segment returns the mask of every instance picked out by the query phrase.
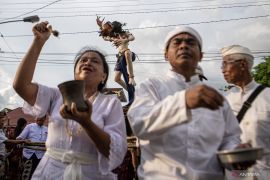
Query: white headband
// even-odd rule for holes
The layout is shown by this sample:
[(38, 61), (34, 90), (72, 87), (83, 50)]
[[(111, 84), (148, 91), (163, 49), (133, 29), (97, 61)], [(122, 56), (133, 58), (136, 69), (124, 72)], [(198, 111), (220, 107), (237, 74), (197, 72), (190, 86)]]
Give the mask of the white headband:
[(198, 32), (194, 29), (190, 27), (186, 26), (180, 26), (178, 27), (177, 27), (173, 30), (169, 32), (165, 39), (164, 47), (164, 51), (166, 51), (168, 45), (171, 39), (175, 36), (182, 33), (187, 33), (195, 37), (197, 40), (199, 44), (201, 49), (202, 49), (202, 39)]
[(224, 57), (228, 55), (237, 54), (246, 54), (250, 56), (254, 59), (254, 57), (249, 49), (245, 47), (238, 45), (230, 45), (232, 46), (225, 47), (224, 46), (221, 50), (222, 57)]

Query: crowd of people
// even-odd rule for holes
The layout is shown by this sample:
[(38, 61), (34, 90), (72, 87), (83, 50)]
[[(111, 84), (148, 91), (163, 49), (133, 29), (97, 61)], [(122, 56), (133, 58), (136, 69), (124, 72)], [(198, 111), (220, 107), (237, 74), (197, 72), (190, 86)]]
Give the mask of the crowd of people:
[[(24, 148), (22, 153), (21, 149), (20, 144), (23, 148), (25, 144), (38, 143), (44, 144), (47, 138), (47, 128), (44, 124), (46, 118), (36, 119), (36, 123), (29, 123), (27, 126), (27, 120), (23, 118), (19, 118), (17, 121), (17, 124), (15, 128), (13, 137), (7, 137), (3, 129), (7, 121), (7, 114), (5, 111), (1, 111), (0, 114), (0, 167), (1, 165), (0, 172), (0, 179), (7, 179), (18, 178), (20, 177), (25, 180), (30, 179), (41, 158), (42, 158), (46, 149), (43, 146), (43, 149), (39, 150), (32, 147), (34, 149)], [(10, 145), (14, 144), (16, 146), (10, 146), (12, 147), (9, 153), (6, 148), (6, 144)], [(19, 172), (14, 172), (8, 176), (9, 172), (14, 170)], [(11, 158), (9, 162), (7, 160), (9, 156)], [(8, 162), (10, 163), (10, 170), (8, 167)], [(12, 174), (16, 174), (15, 176), (11, 175)]]
[[(101, 29), (100, 34), (104, 40), (113, 42), (118, 49), (118, 60), (115, 70), (115, 80), (129, 92), (129, 109), (127, 115), (132, 131), (137, 138), (140, 149), (140, 159), (137, 174), (139, 179), (150, 180), (154, 179), (159, 180), (209, 180), (238, 179), (230, 173), (234, 170), (247, 170), (247, 172), (256, 172), (256, 180), (267, 180), (270, 176), (270, 154), (257, 161), (237, 164), (236, 169), (225, 170), (217, 155), (217, 151), (256, 147), (262, 147), (266, 152), (270, 150), (270, 89), (255, 82), (252, 77), (251, 73), (254, 57), (249, 48), (238, 45), (231, 45), (221, 49), (222, 62), (220, 71), (228, 83), (234, 85), (226, 94), (222, 94), (214, 88), (204, 83), (207, 79), (199, 65), (203, 58), (203, 39), (195, 29), (185, 26), (178, 27), (169, 32), (164, 43), (164, 58), (170, 65), (168, 72), (157, 77), (150, 78), (140, 83), (136, 89), (132, 64), (132, 53), (128, 47), (129, 41), (133, 41), (134, 37), (131, 33), (122, 30), (122, 24), (116, 21), (103, 23), (98, 16), (97, 23)], [(36, 64), (43, 47), (51, 36), (52, 26), (47, 22), (42, 22), (35, 25), (32, 30), (34, 35), (32, 43), (17, 70), (13, 86), (18, 95), (25, 100), (24, 111), (36, 118), (36, 123), (26, 125), (23, 120), (18, 121), (16, 132), (16, 141), (23, 141), (46, 142), (46, 150), (40, 151), (24, 149), (23, 154), (25, 164), (32, 163), (31, 170), (26, 178), (42, 180), (62, 179), (67, 180), (80, 180), (84, 179), (107, 180), (119, 179), (113, 170), (122, 164), (127, 150), (126, 126), (122, 106), (119, 100), (114, 95), (106, 95), (101, 92), (106, 86), (109, 74), (109, 67), (105, 58), (101, 51), (90, 47), (85, 47), (79, 51), (74, 60), (74, 80), (85, 82), (83, 96), (88, 109), (83, 111), (77, 108), (78, 103), (72, 102), (70, 106), (63, 103), (63, 97), (59, 89), (32, 82)], [(2, 131), (1, 116), (0, 117), (0, 158), (4, 157), (4, 143), (7, 139)], [(48, 128), (43, 125), (48, 118)], [(120, 80), (122, 73), (125, 77), (125, 81)], [(119, 31), (114, 30), (118, 27)]]

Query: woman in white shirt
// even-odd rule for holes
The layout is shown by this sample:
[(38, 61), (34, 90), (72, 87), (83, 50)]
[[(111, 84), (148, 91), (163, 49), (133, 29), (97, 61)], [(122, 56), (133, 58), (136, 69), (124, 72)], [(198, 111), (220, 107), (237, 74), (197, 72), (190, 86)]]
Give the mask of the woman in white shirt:
[(127, 150), (124, 118), (120, 101), (116, 97), (100, 93), (107, 81), (109, 70), (104, 55), (98, 51), (87, 48), (78, 53), (75, 59), (74, 74), (75, 80), (84, 80), (85, 84), (85, 91), (84, 96), (89, 108), (87, 112), (81, 112), (77, 110), (75, 103), (72, 103), (70, 111), (66, 110), (60, 91), (56, 88), (52, 88), (37, 84), (31, 82), (33, 77), (36, 63), (43, 46), (49, 38), (52, 31), (52, 27), (48, 26), (48, 22), (41, 22), (33, 27), (34, 39), (32, 45), (23, 59), (18, 69), (14, 82), (14, 88), (19, 95), (27, 102), (23, 109), (35, 116), (43, 116), (47, 113), (49, 114), (48, 137), (46, 143), (47, 150), (32, 178), (41, 180), (50, 179), (104, 179), (108, 180), (118, 178), (111, 171), (121, 163)]

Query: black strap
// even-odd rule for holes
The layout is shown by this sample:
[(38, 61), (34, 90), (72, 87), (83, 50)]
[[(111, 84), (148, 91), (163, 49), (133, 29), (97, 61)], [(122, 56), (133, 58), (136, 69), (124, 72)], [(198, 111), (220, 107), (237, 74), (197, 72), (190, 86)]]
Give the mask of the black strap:
[(242, 106), (242, 107), (237, 116), (237, 118), (239, 122), (240, 123), (246, 112), (251, 106), (252, 103), (257, 96), (265, 87), (266, 86), (260, 85), (252, 92), (252, 93), (249, 97), (244, 103)]

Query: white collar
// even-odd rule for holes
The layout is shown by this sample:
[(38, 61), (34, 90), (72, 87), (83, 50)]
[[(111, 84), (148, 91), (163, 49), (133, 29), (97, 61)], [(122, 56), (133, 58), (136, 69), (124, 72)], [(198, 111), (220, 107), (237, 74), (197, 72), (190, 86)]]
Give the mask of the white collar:
[(259, 85), (260, 84), (256, 83), (253, 79), (251, 82), (246, 85), (245, 86), (242, 91), (242, 88), (239, 86), (235, 86), (237, 90), (237, 91), (241, 91), (241, 92), (245, 93), (253, 89)]
[(167, 72), (167, 76), (168, 76), (182, 83), (189, 84), (187, 85), (192, 86), (200, 82), (199, 77), (198, 75), (193, 75), (190, 80), (191, 81), (187, 82), (186, 81), (185, 77), (181, 74), (174, 72), (176, 71), (170, 70)]

